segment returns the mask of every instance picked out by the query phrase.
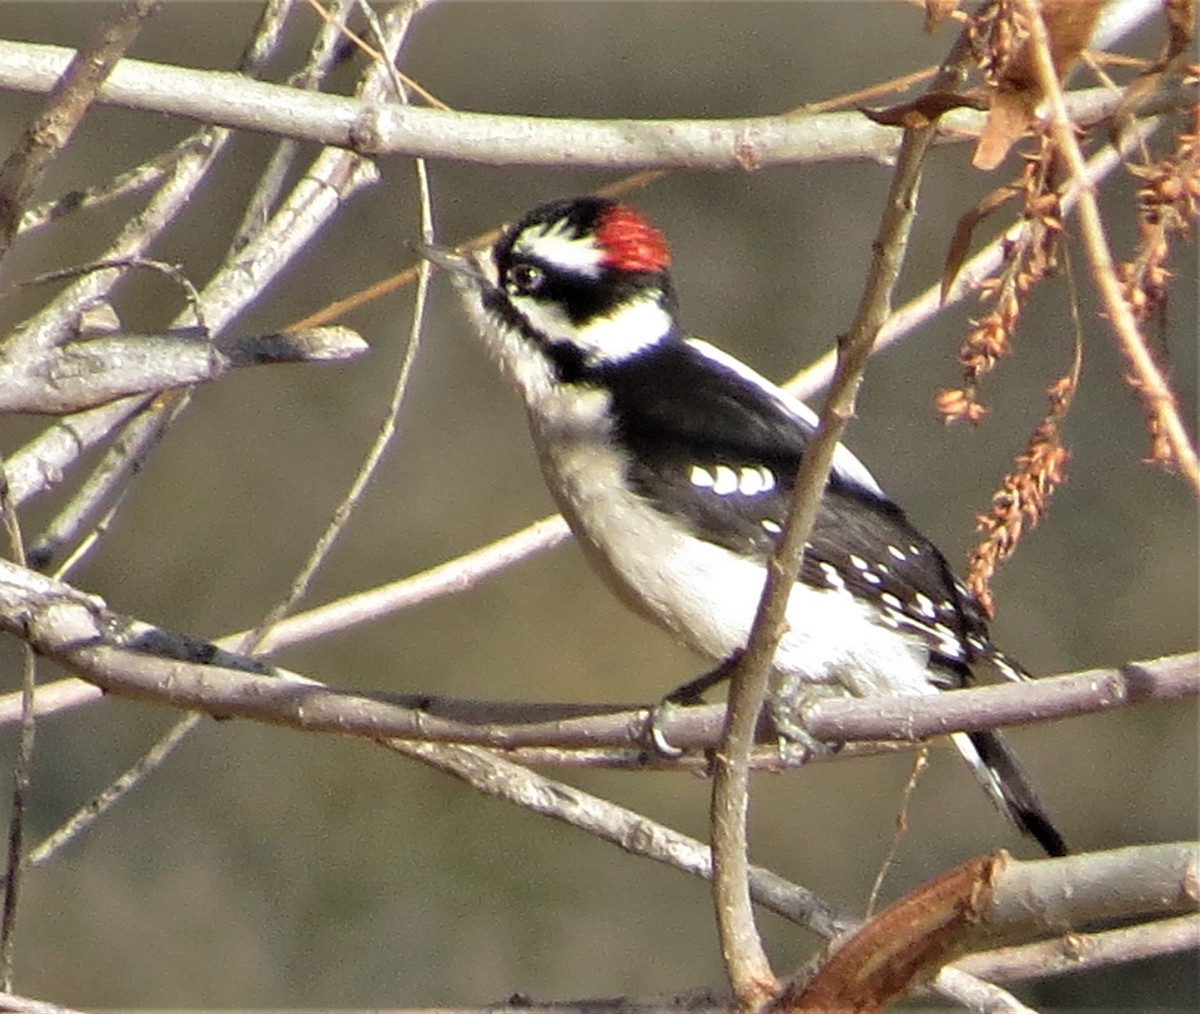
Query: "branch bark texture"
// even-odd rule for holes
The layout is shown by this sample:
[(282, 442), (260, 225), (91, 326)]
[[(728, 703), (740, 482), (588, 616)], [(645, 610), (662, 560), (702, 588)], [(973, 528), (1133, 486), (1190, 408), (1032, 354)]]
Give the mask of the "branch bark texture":
[[(408, 155), (500, 165), (543, 165), (607, 168), (675, 168), (737, 170), (862, 158), (888, 162), (900, 143), (895, 129), (877, 126), (857, 112), (770, 116), (725, 120), (593, 120), (478, 114), (365, 101), (248, 80), (233, 73), (194, 70), (136, 60), (121, 61), (98, 94), (101, 101), (131, 109), (196, 119), (206, 123), (343, 147), (368, 155)], [(42, 92), (51, 86), (72, 52), (61, 47), (0, 41), (0, 89)], [(1120, 96), (1104, 89), (1092, 89), (1072, 96), (1071, 114), (1079, 121), (1098, 121), (1116, 110)], [(965, 140), (978, 132), (981, 114), (958, 110), (944, 119), (940, 128), (943, 138)]]

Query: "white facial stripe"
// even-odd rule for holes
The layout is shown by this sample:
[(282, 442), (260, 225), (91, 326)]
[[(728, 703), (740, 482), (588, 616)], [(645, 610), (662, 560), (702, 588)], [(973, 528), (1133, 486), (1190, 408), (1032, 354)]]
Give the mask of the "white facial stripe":
[(552, 342), (574, 343), (577, 334), (577, 330), (559, 304), (548, 302), (541, 302), (529, 296), (510, 296), (513, 305), (525, 318), (536, 332), (544, 335)]
[(594, 237), (576, 235), (567, 223), (562, 221), (537, 229), (526, 230), (515, 241), (513, 248), (515, 254), (538, 258), (550, 264), (593, 278), (599, 277), (603, 252), (596, 243)]
[(670, 330), (672, 323), (670, 316), (659, 304), (655, 296), (647, 296), (619, 306), (609, 316), (597, 317), (575, 331), (574, 340), (586, 352), (589, 362), (594, 365), (620, 362), (657, 343)]

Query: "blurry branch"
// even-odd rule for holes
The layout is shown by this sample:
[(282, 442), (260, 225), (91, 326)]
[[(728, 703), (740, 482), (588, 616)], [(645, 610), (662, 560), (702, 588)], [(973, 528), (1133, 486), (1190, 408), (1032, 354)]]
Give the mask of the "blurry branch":
[[(1034, 937), (1096, 923), (1195, 912), (1200, 901), (1200, 853), (1194, 841), (1131, 847), (1050, 860), (1020, 862), (1001, 851), (975, 858), (925, 884), (869, 920), (848, 939), (836, 943), (832, 955), (809, 980), (796, 982), (770, 1007), (770, 1011), (815, 1010), (875, 1010), (931, 976), (949, 960), (965, 952), (1002, 941)], [(955, 974), (933, 981), (936, 991), (957, 993), (964, 983)]]
[[(643, 856), (706, 879), (711, 879), (711, 859), (709, 846), (632, 811), (558, 781), (548, 779), (491, 752), (473, 747), (391, 740), (382, 743), (387, 748), (459, 778), (485, 795), (499, 798), (579, 828), (617, 846), (632, 855)], [(829, 939), (851, 925), (819, 897), (765, 869), (753, 866), (749, 868), (750, 893), (756, 903)]]
[[(257, 650), (260, 657), (344, 631), (362, 623), (378, 620), (394, 612), (446, 595), (468, 591), (486, 578), (540, 551), (562, 543), (569, 535), (565, 522), (555, 515), (469, 553), (414, 575), (281, 620), (273, 626)], [(34, 711), (39, 715), (56, 713), (99, 699), (100, 691), (92, 684), (70, 678), (37, 687)], [(0, 728), (16, 720), (10, 704), (11, 698), (0, 698)], [(232, 649), (250, 632), (244, 631), (229, 635), (216, 642), (221, 647)]]
[[(206, 128), (178, 148), (178, 156), (169, 160), (169, 168), (157, 189), (146, 205), (126, 223), (108, 248), (96, 260), (113, 266), (84, 273), (41, 308), (37, 314), (20, 324), (4, 340), (6, 356), (31, 355), (37, 350), (44, 351), (72, 338), (80, 313), (108, 298), (134, 261), (144, 256), (151, 245), (187, 206), (190, 199), (223, 149), (228, 133)], [(22, 500), (20, 476), (14, 457), (13, 467), (17, 472), (10, 472), (14, 498), (19, 504)]]
[[(419, 273), (408, 338), (393, 384), (391, 396), (376, 436), (365, 454), (351, 483), (281, 600), (269, 611), (256, 629), (247, 634), (238, 649), (256, 654), (271, 628), (284, 618), (307, 593), (313, 579), (347, 526), (365, 491), (393, 443), (423, 331), (429, 286), (429, 269), (426, 264)], [(368, 4), (364, 2), (359, 5), (382, 51), (370, 50), (379, 75), (386, 69), (395, 101), (407, 104), (408, 98), (394, 63), (419, 5), (413, 3), (395, 6), (387, 17), (388, 27), (384, 27)], [(433, 239), (432, 199), (424, 160), (417, 158), (415, 164), (421, 232), (427, 243)]]
[(355, 358), (368, 350), (367, 344), (356, 332), (344, 327), (325, 327), (306, 332), (281, 332), (242, 339), (219, 348), (198, 337), (185, 335), (117, 335), (80, 340), (39, 353), (20, 355), (0, 361), (0, 413), (64, 414), (98, 406), (129, 395), (150, 393), (213, 381), (234, 368), (267, 364), (340, 361)]
[[(220, 332), (255, 300), (354, 192), (378, 179), (373, 165), (339, 150), (322, 152), (269, 223), (249, 245), (240, 251), (212, 278), (200, 297), (205, 317), (213, 335)], [(52, 486), (84, 451), (103, 440), (144, 406), (146, 398), (135, 396), (72, 415), (62, 425), (51, 428), (9, 458), (8, 467), (13, 499), (18, 504)], [(48, 336), (39, 336), (34, 343), (54, 344), (44, 339), (57, 333), (57, 325)], [(184, 327), (192, 322), (180, 316), (171, 326)], [(19, 338), (15, 348), (28, 348)], [(155, 418), (145, 424), (157, 425)]]
[(9, 992), (0, 992), (0, 1011), (15, 1012), (19, 1014), (84, 1014), (83, 1011), (19, 995)]
[[(33, 761), (36, 727), (34, 708), (35, 687), (37, 675), (37, 656), (32, 646), (27, 641), (21, 648), (20, 732), (12, 770), (13, 779), (10, 800), (2, 910), (0, 914), (0, 990), (12, 990), (15, 930), (21, 880), (21, 859), (24, 846), (24, 823)], [(7, 552), (15, 561), (24, 559), (24, 541), (18, 515), (9, 498), (2, 460), (0, 460), (0, 521), (7, 539)]]
[[(1117, 273), (1109, 248), (1094, 191), (1089, 185), (1080, 190), (1078, 213), (1083, 244), (1095, 281), (1119, 345), (1134, 374), (1133, 384), (1143, 399), (1151, 421), (1152, 437), (1161, 434), (1170, 450), (1167, 462), (1180, 470), (1196, 494), (1200, 496), (1200, 460), (1184, 425), (1172, 390), (1151, 355)], [(1032, 0), (1018, 0), (1028, 22), (1036, 79), (1049, 104), (1051, 132), (1058, 151), (1077, 179), (1086, 179), (1086, 165), (1075, 134), (1075, 123), (1078, 119), (1066, 103), (1057, 75), (1041, 10)]]
[(946, 966), (939, 970), (932, 985), (932, 990), (947, 999), (957, 1001), (968, 1010), (982, 1014), (1038, 1014), (1033, 1009), (1023, 1004), (1002, 988), (953, 966)]
[(958, 960), (951, 967), (988, 980), (1006, 982), (1068, 974), (1192, 950), (1200, 952), (1200, 915), (1193, 914), (1091, 933), (1069, 933), (1055, 939), (981, 952)]
[[(807, 116), (782, 115), (728, 120), (589, 120), (480, 114), (364, 101), (249, 80), (237, 75), (128, 60), (119, 64), (100, 91), (100, 100), (127, 108), (192, 118), (207, 123), (339, 146), (367, 155), (410, 155), (494, 164), (546, 165), (606, 168), (663, 167), (734, 170), (857, 158), (888, 160), (898, 147), (896, 130), (875, 125), (855, 111)], [(0, 41), (0, 89), (40, 92), (50, 88), (69, 56), (70, 50), (38, 44)], [(1072, 94), (1071, 115), (1080, 122), (1100, 122), (1121, 107), (1121, 94), (1100, 87)], [(983, 116), (972, 111), (955, 111), (939, 125), (943, 141), (976, 136)], [(1192, 90), (1157, 95), (1147, 113), (1186, 104)]]
[[(389, 738), (461, 743), (504, 749), (545, 746), (563, 749), (620, 746), (640, 753), (645, 736), (647, 709), (640, 705), (541, 704), (464, 701), (425, 695), (367, 694), (341, 691), (228, 651), (219, 645), (159, 628), (111, 611), (99, 598), (5, 561), (0, 561), (0, 626), (107, 692), (223, 717), (243, 717), (309, 731), (333, 732), (375, 739)], [(1200, 665), (1194, 653), (1017, 684), (977, 688), (938, 695), (880, 700), (825, 700), (805, 708), (809, 731), (824, 738), (854, 740), (889, 738), (909, 742), (918, 736), (1048, 720), (1146, 702), (1175, 700), (1200, 693)], [(679, 707), (660, 717), (660, 728), (672, 744), (698, 751), (719, 743), (723, 706)], [(13, 719), (9, 699), (0, 699), (3, 724)], [(1024, 695), (1032, 702), (1023, 711), (1016, 702)]]
[[(874, 351), (879, 352), (913, 333), (943, 311), (965, 299), (1002, 266), (1006, 250), (1022, 227), (1020, 222), (994, 238), (960, 268), (946, 292), (940, 283), (932, 285), (922, 293), (894, 311), (884, 323), (877, 336)], [(1106, 145), (1088, 161), (1085, 175), (1072, 177), (1061, 190), (1061, 207), (1065, 213), (1073, 210), (1084, 187), (1095, 187), (1123, 164), (1123, 157), (1140, 146), (1160, 124), (1159, 120), (1152, 118), (1138, 123), (1122, 133), (1118, 146)], [(826, 384), (832, 376), (836, 352), (831, 350), (792, 377), (785, 385), (790, 392), (803, 399)]]
[(68, 144), (73, 133), (96, 96), (98, 89), (139, 33), (143, 23), (159, 9), (162, 0), (126, 0), (120, 6), (111, 10), (80, 49), (72, 54), (64, 69), (51, 86), (45, 108), (28, 126), (0, 168), (0, 261), (5, 256), (17, 231), (25, 204), (37, 189), (48, 165)]

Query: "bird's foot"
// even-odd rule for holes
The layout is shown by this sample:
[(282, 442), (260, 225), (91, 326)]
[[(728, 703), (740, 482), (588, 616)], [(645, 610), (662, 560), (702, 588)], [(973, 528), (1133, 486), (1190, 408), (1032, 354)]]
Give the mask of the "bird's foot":
[(823, 698), (845, 696), (845, 690), (839, 685), (810, 684), (786, 679), (772, 690), (767, 703), (767, 711), (778, 735), (781, 753), (798, 750), (803, 752), (806, 758), (832, 755), (842, 748), (840, 743), (830, 743), (813, 737), (804, 726), (802, 718), (804, 707), (809, 703)]
[(665, 696), (649, 713), (645, 733), (646, 740), (652, 749), (661, 757), (674, 758), (686, 752), (670, 743), (663, 730), (667, 718), (676, 707), (703, 704), (703, 694), (714, 686), (728, 679), (741, 656), (739, 651), (711, 670), (696, 677), (677, 687)]

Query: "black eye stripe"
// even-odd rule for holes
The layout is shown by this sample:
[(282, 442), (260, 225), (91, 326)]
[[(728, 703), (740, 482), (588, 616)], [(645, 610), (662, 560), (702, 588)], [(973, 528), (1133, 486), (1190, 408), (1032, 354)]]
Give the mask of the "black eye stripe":
[(518, 332), (525, 341), (541, 349), (553, 366), (557, 379), (565, 383), (587, 383), (594, 380), (596, 370), (588, 365), (583, 349), (564, 342), (549, 342), (512, 303), (503, 290), (490, 287), (481, 294), (484, 305), (489, 312), (510, 328)]

